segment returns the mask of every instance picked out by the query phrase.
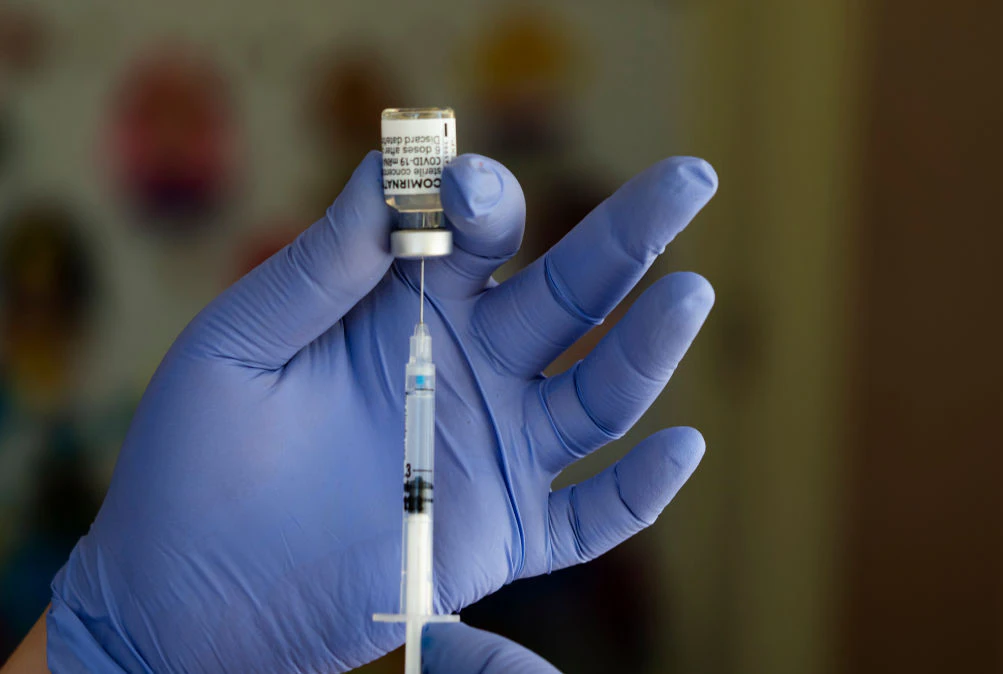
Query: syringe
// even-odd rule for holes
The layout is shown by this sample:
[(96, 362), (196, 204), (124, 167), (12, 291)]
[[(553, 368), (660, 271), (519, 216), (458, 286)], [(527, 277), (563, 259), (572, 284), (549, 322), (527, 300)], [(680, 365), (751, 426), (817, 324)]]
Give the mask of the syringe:
[(374, 614), (374, 620), (381, 622), (406, 622), (405, 674), (421, 674), (421, 634), (424, 624), (431, 622), (457, 622), (459, 615), (433, 615), (433, 568), (432, 564), (433, 518), (435, 370), (431, 355), (431, 339), (428, 326), (420, 320), (410, 338), (410, 355), (405, 371), (405, 415), (404, 514), (402, 544), (402, 572), (400, 598), (400, 614)]

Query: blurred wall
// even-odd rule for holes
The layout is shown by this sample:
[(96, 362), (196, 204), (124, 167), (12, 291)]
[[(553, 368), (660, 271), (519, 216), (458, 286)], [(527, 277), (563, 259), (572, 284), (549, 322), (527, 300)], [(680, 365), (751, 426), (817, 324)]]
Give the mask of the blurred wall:
[(682, 84), (683, 149), (705, 154), (722, 176), (719, 194), (684, 243), (693, 265), (714, 282), (718, 302), (686, 365), (687, 389), (678, 392), (688, 421), (705, 431), (709, 452), (692, 485), (667, 513), (668, 527), (687, 543), (665, 542), (673, 580), (688, 598), (674, 626), (681, 631), (680, 647), (686, 654), (679, 671), (726, 672), (837, 672), (836, 599), (841, 589), (837, 550), (844, 468), (848, 301), (852, 296), (852, 261), (847, 225), (854, 217), (861, 26), (857, 9), (841, 0), (743, 2), (720, 0), (690, 5), (693, 24), (680, 48), (686, 74)]
[(1000, 213), (1003, 141), (1003, 4), (968, 1), (949, 4), (919, 0), (904, 11), (899, 2), (870, 2), (871, 51), (866, 74), (862, 137), (866, 150), (859, 165), (860, 217), (856, 230), (860, 269), (854, 326), (853, 440), (847, 453), (849, 461), (843, 644), (849, 672), (1003, 672), (1003, 442), (999, 433), (1003, 410), (1003, 321), (1000, 292), (1003, 287), (1003, 218)]

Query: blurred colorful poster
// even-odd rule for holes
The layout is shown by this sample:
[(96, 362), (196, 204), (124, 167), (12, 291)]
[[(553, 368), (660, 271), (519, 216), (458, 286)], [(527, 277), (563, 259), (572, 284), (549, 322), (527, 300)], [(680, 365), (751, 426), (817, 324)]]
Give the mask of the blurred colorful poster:
[(226, 81), (221, 71), (208, 57), (190, 48), (163, 47), (137, 59), (127, 71), (117, 90), (111, 113), (111, 159), (113, 175), (121, 194), (147, 229), (170, 232), (188, 232), (209, 226), (225, 202), (234, 184), (236, 133), (232, 103)]

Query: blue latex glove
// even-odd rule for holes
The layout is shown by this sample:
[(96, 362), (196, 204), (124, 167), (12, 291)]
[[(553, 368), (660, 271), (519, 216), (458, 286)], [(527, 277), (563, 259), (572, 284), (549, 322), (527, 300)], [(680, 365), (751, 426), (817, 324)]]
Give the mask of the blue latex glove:
[[(404, 363), (417, 312), (416, 263), (394, 264), (387, 247), (393, 212), (383, 202), (379, 152), (365, 159), (323, 219), (216, 299), (181, 333), (152, 379), (133, 420), (100, 514), (53, 583), (53, 604), (48, 618), (50, 666), (56, 671), (341, 671), (369, 661), (402, 644), (403, 626), (372, 623), (372, 613), (398, 610), (400, 571)], [(570, 463), (626, 432), (659, 393), (702, 324), (714, 299), (710, 284), (693, 273), (672, 274), (654, 284), (586, 359), (562, 375), (544, 379), (540, 370), (615, 307), (669, 242), (711, 197), (717, 185), (713, 171), (703, 160), (670, 158), (625, 184), (540, 260), (496, 288), (489, 275), (519, 247), (526, 204), (516, 179), (498, 163), (475, 155), (455, 159), (443, 176), (442, 203), (455, 231), (455, 254), (427, 263), (428, 321), (438, 370), (435, 563), (438, 611), (454, 612), (514, 580), (591, 560), (651, 523), (696, 467), (705, 447), (697, 431), (680, 427), (654, 434), (611, 468), (582, 484), (551, 493), (550, 482)]]
[(524, 647), (498, 635), (461, 624), (440, 624), (427, 625), (423, 631), (422, 648), (422, 674), (510, 674), (514, 672), (521, 674), (560, 674), (556, 668), (539, 656)]

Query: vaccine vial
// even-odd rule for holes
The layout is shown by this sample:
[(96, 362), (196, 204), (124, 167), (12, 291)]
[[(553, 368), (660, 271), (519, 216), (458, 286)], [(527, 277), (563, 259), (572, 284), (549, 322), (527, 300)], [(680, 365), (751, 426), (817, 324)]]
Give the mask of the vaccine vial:
[(391, 252), (397, 258), (418, 258), (443, 256), (452, 253), (452, 233), (445, 227), (440, 196), (442, 172), (446, 164), (456, 156), (455, 112), (449, 108), (392, 108), (382, 111), (381, 134), (383, 158), (383, 189), (386, 203), (397, 211), (397, 225), (391, 236)]

